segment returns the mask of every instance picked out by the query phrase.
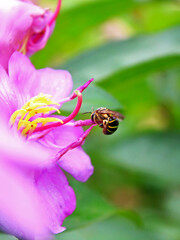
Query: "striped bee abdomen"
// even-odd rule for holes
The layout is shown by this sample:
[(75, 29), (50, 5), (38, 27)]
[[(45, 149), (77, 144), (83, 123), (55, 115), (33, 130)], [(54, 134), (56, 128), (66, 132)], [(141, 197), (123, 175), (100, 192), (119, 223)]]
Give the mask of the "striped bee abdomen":
[(118, 128), (119, 122), (116, 118), (111, 117), (111, 119), (110, 117), (107, 125), (106, 128), (103, 129), (103, 133), (106, 135), (110, 135), (114, 133)]

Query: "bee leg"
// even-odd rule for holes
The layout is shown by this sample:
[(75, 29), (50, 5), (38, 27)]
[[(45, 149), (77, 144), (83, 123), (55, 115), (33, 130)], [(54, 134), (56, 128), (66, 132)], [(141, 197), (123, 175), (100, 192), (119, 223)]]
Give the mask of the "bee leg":
[(99, 127), (102, 128), (103, 128), (103, 123), (99, 124)]
[(109, 119), (110, 118), (103, 120), (103, 123), (102, 123), (104, 127), (108, 125)]

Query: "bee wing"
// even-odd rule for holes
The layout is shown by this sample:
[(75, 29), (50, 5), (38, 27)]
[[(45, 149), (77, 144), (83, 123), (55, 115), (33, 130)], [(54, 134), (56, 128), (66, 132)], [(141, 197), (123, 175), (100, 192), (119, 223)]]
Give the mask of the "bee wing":
[(117, 114), (113, 115), (119, 119), (124, 120), (125, 117), (123, 117), (125, 116), (118, 112), (115, 113)]
[(123, 120), (125, 118), (121, 113), (107, 109), (108, 110), (103, 110), (102, 109), (101, 114), (109, 114), (116, 118)]

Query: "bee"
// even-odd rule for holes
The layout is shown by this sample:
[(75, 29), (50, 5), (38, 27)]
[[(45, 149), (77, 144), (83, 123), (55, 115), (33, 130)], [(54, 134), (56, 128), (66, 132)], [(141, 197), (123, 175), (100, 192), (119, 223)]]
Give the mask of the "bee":
[(99, 125), (99, 127), (103, 129), (103, 133), (106, 135), (110, 135), (114, 133), (118, 128), (119, 122), (119, 120), (123, 120), (124, 118), (124, 117), (121, 113), (113, 111), (109, 109), (104, 107), (101, 107), (91, 113), (91, 120), (95, 123)]

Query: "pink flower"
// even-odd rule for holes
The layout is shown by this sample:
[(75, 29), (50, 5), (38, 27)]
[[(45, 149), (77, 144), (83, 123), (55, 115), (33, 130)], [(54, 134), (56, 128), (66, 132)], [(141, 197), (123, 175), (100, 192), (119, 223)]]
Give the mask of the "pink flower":
[(44, 47), (53, 30), (55, 19), (60, 11), (61, 0), (58, 1), (57, 8), (54, 15), (47, 9), (43, 9), (34, 4), (30, 1), (26, 0), (8, 0), (4, 1), (0, 1), (0, 54), (0, 64), (7, 70), (8, 61), (10, 57), (14, 51), (19, 51), (29, 56), (30, 55)]
[[(38, 70), (35, 69), (27, 57), (16, 51), (10, 58), (8, 68), (8, 74), (0, 65), (0, 97), (1, 119), (0, 153), (1, 158), (0, 165), (0, 227), (5, 231), (22, 239), (50, 239), (51, 235), (62, 231), (66, 228), (62, 227), (63, 220), (75, 210), (75, 196), (73, 190), (68, 184), (66, 177), (60, 168), (61, 167), (74, 176), (78, 181), (85, 181), (93, 174), (93, 168), (89, 157), (83, 150), (81, 146), (87, 136), (93, 127), (91, 120), (79, 121), (75, 122), (71, 120), (78, 112), (82, 102), (82, 96), (81, 92), (88, 86), (92, 79), (68, 96), (72, 88), (72, 81), (71, 76), (66, 70), (54, 70), (49, 68)], [(78, 101), (76, 108), (68, 117), (60, 117), (52, 114), (64, 103), (77, 97)], [(84, 132), (81, 125), (92, 125), (89, 129)], [(53, 95), (51, 99), (48, 94)], [(10, 129), (9, 120), (12, 127)]]
[(0, 137), (0, 151), (1, 155), (0, 164), (0, 225), (1, 229), (10, 234), (12, 234), (21, 239), (26, 239), (30, 240), (35, 238), (44, 240), (51, 239), (52, 233), (57, 233), (62, 231), (65, 229), (61, 225), (65, 217), (72, 213), (75, 208), (75, 196), (72, 188), (68, 184), (67, 180), (64, 174), (58, 166), (53, 166), (50, 162), (50, 155), (43, 147), (39, 146), (35, 143), (31, 143), (25, 142), (7, 129), (7, 125), (1, 121), (1, 125), (2, 129)]

